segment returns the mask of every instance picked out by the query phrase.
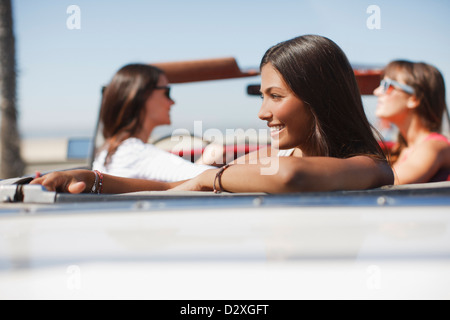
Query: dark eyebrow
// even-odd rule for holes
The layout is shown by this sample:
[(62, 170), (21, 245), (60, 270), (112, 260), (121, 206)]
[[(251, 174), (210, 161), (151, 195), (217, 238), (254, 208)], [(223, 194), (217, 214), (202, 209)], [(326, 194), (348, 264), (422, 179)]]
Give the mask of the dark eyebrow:
[[(272, 90), (272, 89), (276, 89), (285, 90), (283, 88), (275, 86), (274, 86), (267, 88), (263, 91), (268, 92)], [(262, 93), (261, 90), (260, 92)]]

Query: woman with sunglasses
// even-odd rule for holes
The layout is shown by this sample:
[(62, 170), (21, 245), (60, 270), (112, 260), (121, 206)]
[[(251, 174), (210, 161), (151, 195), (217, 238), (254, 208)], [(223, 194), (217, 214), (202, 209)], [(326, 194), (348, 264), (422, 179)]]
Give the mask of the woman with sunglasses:
[(55, 172), (32, 181), (52, 190), (75, 193), (88, 192), (118, 193), (145, 190), (174, 190), (284, 193), (291, 192), (369, 189), (391, 184), (394, 180), (393, 173), (365, 115), (359, 90), (351, 65), (342, 50), (332, 41), (327, 38), (315, 35), (306, 35), (277, 44), (267, 51), (261, 62), (261, 83), (262, 105), (258, 115), (270, 128), (273, 146), (265, 150), (260, 149), (218, 169), (207, 170), (196, 177), (185, 182), (167, 183), (135, 179), (126, 179), (84, 170), (65, 172)]
[(449, 118), (446, 104), (444, 79), (441, 74), (435, 67), (425, 63), (418, 63), (402, 60), (397, 60), (388, 64), (384, 71), (384, 78), (374, 93), (378, 98), (376, 113), (377, 117), (394, 125), (398, 128), (398, 136), (396, 145), (391, 149), (391, 159), (394, 171), (396, 184), (421, 183), (435, 181), (444, 181), (450, 178), (450, 143), (446, 137), (442, 135), (442, 125), (444, 116)]
[(100, 115), (100, 126), (106, 142), (97, 154), (93, 164), (93, 169), (113, 175), (125, 177), (157, 180), (162, 181), (177, 181), (191, 178), (212, 167), (194, 164), (168, 152), (162, 150), (147, 142), (154, 128), (161, 125), (171, 125), (170, 110), (174, 102), (170, 96), (170, 89), (168, 79), (162, 70), (154, 66), (142, 64), (129, 64), (118, 70), (108, 85), (104, 87)]

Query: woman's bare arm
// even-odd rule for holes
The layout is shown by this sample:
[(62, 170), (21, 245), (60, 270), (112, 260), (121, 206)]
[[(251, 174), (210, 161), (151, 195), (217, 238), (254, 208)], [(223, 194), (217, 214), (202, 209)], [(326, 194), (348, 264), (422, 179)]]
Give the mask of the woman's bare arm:
[[(69, 170), (67, 171), (59, 171), (50, 173), (42, 177), (33, 180), (30, 184), (42, 184), (47, 190), (52, 191), (76, 193), (90, 192), (95, 181), (95, 172), (88, 170)], [(166, 190), (176, 186), (183, 182), (171, 183), (158, 181), (126, 178), (103, 174), (103, 193), (121, 193), (154, 190)]]
[(433, 140), (429, 140), (417, 146), (405, 161), (399, 161), (394, 164), (395, 180), (395, 184), (400, 184), (423, 183), (428, 182), (442, 167), (450, 167), (450, 147), (446, 142)]
[[(222, 173), (221, 180), (224, 190), (232, 192), (256, 192), (279, 193), (309, 191), (349, 190), (373, 188), (393, 183), (393, 174), (387, 163), (363, 156), (359, 156), (346, 159), (341, 159), (325, 157), (307, 157), (303, 158), (291, 157), (278, 157), (260, 158), (256, 164), (235, 164), (231, 166)], [(195, 190), (199, 191), (212, 190), (218, 170), (205, 170), (205, 172), (193, 179), (183, 182), (170, 183), (157, 181), (125, 178), (103, 174), (103, 193), (121, 193), (154, 190)], [(95, 180), (95, 174), (88, 170), (72, 170), (66, 171), (54, 172), (32, 181), (31, 184), (40, 184), (52, 191), (76, 193), (90, 192)]]
[[(221, 180), (224, 190), (231, 192), (257, 192), (278, 193), (310, 191), (353, 190), (374, 188), (386, 185), (393, 184), (394, 179), (392, 171), (388, 164), (365, 156), (357, 156), (347, 159), (342, 159), (326, 157), (307, 157), (303, 158), (291, 157), (272, 157), (268, 159), (259, 159), (259, 164), (235, 164), (231, 166), (222, 173)], [(173, 190), (212, 190), (214, 181), (218, 170), (208, 170), (192, 180), (178, 186)]]

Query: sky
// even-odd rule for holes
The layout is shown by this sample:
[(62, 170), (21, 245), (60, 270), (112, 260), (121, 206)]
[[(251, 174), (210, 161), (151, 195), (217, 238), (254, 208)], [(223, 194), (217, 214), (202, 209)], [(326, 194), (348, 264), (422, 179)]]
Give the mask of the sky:
[[(229, 0), (225, 1), (203, 0), (129, 0), (125, 1), (111, 0), (12, 0), (18, 81), (17, 104), (19, 112), (19, 129), (22, 137), (89, 137), (93, 135), (99, 111), (101, 87), (109, 82), (114, 73), (125, 64), (136, 62), (148, 63), (215, 58), (234, 56), (241, 68), (256, 68), (266, 50), (273, 45), (303, 34), (318, 34), (332, 39), (345, 51), (351, 63), (382, 67), (395, 58), (431, 63), (441, 71), (448, 87), (450, 76), (450, 0), (388, 0), (304, 0)], [(258, 97), (246, 96), (245, 89), (248, 83), (259, 83), (259, 77), (243, 79), (173, 85), (172, 95), (176, 103), (171, 111), (172, 125), (156, 130), (156, 134), (164, 135), (182, 127), (192, 131), (194, 121), (203, 121), (203, 128), (264, 128), (265, 124), (256, 117), (261, 101)], [(369, 107), (376, 103), (375, 97), (364, 97), (364, 104)], [(73, 20), (75, 12), (69, 9), (72, 4), (79, 8), (77, 20)], [(379, 16), (369, 9), (373, 4), (379, 9)]]

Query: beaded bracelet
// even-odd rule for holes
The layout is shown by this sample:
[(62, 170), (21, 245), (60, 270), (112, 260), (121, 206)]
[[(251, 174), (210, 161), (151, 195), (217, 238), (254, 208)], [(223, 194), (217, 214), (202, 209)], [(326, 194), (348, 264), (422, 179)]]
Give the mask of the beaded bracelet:
[[(213, 185), (214, 193), (220, 193), (224, 191), (223, 188), (221, 181), (221, 178), (223, 173), (227, 168), (231, 166), (231, 164), (227, 164), (221, 168), (220, 169), (217, 173), (214, 180)], [(218, 181), (219, 189), (216, 188), (216, 180)]]
[(99, 176), (99, 183), (98, 194), (104, 193), (103, 192), (103, 174), (97, 170), (94, 170), (94, 172), (96, 172)]

